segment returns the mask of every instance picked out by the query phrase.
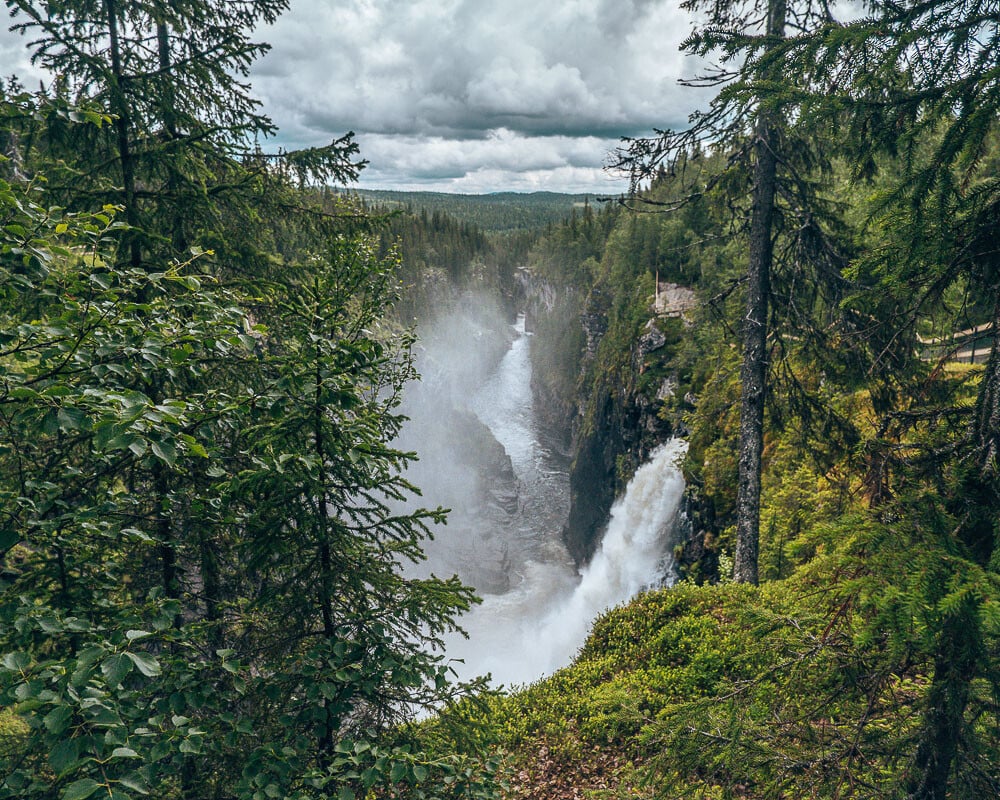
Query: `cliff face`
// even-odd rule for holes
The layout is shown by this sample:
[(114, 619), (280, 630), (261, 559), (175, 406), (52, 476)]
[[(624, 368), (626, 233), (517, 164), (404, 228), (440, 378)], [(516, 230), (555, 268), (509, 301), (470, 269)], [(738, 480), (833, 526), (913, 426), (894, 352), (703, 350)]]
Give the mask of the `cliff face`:
[(565, 455), (572, 455), (574, 428), (577, 415), (577, 388), (582, 354), (581, 345), (582, 330), (579, 324), (580, 300), (578, 292), (569, 286), (559, 288), (544, 280), (536, 278), (529, 270), (521, 270), (518, 275), (518, 283), (525, 315), (525, 330), (533, 335), (531, 346), (532, 370), (532, 388), (536, 413), (544, 428), (549, 444)]
[(657, 445), (672, 435), (672, 425), (663, 409), (672, 396), (677, 376), (664, 371), (673, 351), (670, 336), (661, 329), (650, 306), (645, 313), (647, 325), (623, 334), (620, 324), (614, 324), (616, 297), (608, 288), (593, 288), (584, 299), (577, 290), (557, 288), (524, 272), (521, 277), (529, 320), (536, 337), (532, 341), (533, 387), (537, 411), (572, 458), (570, 477), (571, 504), (563, 538), (578, 567), (586, 563), (596, 551), (614, 501), (637, 468)]

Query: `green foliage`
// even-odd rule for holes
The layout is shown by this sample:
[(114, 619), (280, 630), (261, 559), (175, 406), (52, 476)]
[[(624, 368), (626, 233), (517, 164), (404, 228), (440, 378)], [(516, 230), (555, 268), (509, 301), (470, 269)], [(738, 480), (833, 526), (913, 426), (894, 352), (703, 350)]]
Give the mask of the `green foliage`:
[(383, 258), (400, 254), (400, 264), (396, 274), (401, 284), (400, 296), (396, 307), (400, 318), (408, 324), (430, 316), (457, 291), (468, 289), (510, 298), (513, 293), (512, 274), (514, 263), (505, 248), (499, 247), (478, 227), (437, 211), (432, 214), (395, 211), (386, 214), (385, 222), (379, 232), (379, 253)]
[(378, 206), (394, 209), (405, 209), (414, 214), (425, 216), (441, 215), (451, 217), (464, 223), (471, 224), (488, 233), (496, 233), (542, 229), (547, 225), (559, 223), (590, 199), (588, 195), (573, 195), (548, 192), (518, 193), (500, 192), (483, 195), (470, 195), (430, 192), (403, 192), (387, 190), (353, 189), (348, 192)]
[[(46, 175), (51, 202), (85, 212), (109, 203), (123, 207), (127, 245), (119, 255), (135, 267), (187, 260), (191, 246), (214, 249), (227, 258), (238, 252), (242, 264), (226, 263), (227, 270), (260, 271), (262, 251), (274, 256), (274, 242), (263, 241), (268, 232), (285, 227), (280, 217), (297, 210), (300, 228), (324, 216), (288, 188), (308, 180), (353, 181), (363, 164), (355, 161), (357, 146), (348, 134), (320, 148), (274, 155), (263, 152), (256, 143), (276, 131), (245, 83), (250, 64), (270, 47), (250, 40), (249, 33), (255, 26), (272, 23), (287, 6), (287, 0), (223, 2), (212, 0), (83, 3), (10, 0), (13, 28), (29, 37), (35, 60), (57, 76), (50, 87), (39, 92), (34, 105), (41, 107), (72, 107), (66, 114), (38, 113), (11, 116), (9, 133), (20, 168), (27, 175), (39, 170)], [(111, 116), (106, 125), (74, 124), (95, 114)]]
[(625, 607), (608, 612), (596, 621), (592, 632), (573, 665), (509, 698), (495, 700), (488, 710), (492, 731), (505, 746), (529, 749), (529, 743), (544, 740), (557, 755), (573, 756), (594, 745), (625, 747), (633, 756), (648, 755), (637, 736), (672, 704), (713, 693), (724, 678), (751, 674), (757, 654), (751, 633), (739, 623), (746, 620), (752, 591), (736, 585), (721, 589), (683, 585), (676, 588), (644, 594)]
[[(403, 383), (413, 378), (408, 337), (396, 338), (382, 324), (394, 291), (396, 262), (378, 258), (375, 243), (345, 226), (340, 235), (310, 243), (316, 255), (294, 261), (248, 290), (219, 280), (218, 254), (201, 252), (185, 262), (130, 258), (136, 229), (117, 220), (128, 211), (110, 205), (95, 214), (53, 208), (45, 181), (0, 181), (0, 705), (7, 711), (0, 755), (0, 798), (225, 798), (476, 797), (491, 795), (493, 765), (479, 757), (425, 752), (397, 726), (417, 708), (429, 708), (465, 693), (435, 650), (475, 597), (455, 579), (407, 580), (400, 574), (403, 563), (419, 559), (427, 523), (443, 512), (413, 509), (416, 490), (401, 475), (411, 455), (389, 446), (402, 421), (396, 411)], [(300, 252), (309, 241), (305, 224), (287, 253)], [(21, 113), (5, 105), (5, 120)]]
[[(248, 145), (271, 128), (239, 81), (262, 47), (245, 38), (249, 24), (270, 21), (286, 3), (11, 3), (40, 38), (38, 58), (62, 74), (41, 98), (4, 85), (0, 230), (0, 797), (54, 799), (492, 797), (498, 784), (497, 747), (509, 750), (505, 776), (608, 769), (611, 796), (972, 799), (998, 794), (1000, 620), (997, 536), (1000, 363), (994, 334), (989, 364), (963, 369), (920, 362), (917, 337), (997, 320), (996, 23), (973, 2), (874, 4), (871, 17), (829, 26), (798, 3), (802, 34), (779, 44), (733, 28), (731, 14), (689, 44), (741, 68), (697, 129), (717, 133), (711, 153), (669, 133), (635, 152), (651, 170), (641, 213), (548, 197), (466, 199), (378, 195), (379, 204), (413, 204), (379, 230), (358, 205), (300, 185), (311, 176), (347, 179), (357, 171), (352, 139), (276, 160)], [(754, 109), (787, 112), (777, 212), (762, 505), (761, 587), (679, 585), (603, 615), (574, 665), (514, 696), (469, 697), (478, 686), (454, 686), (438, 648), (474, 596), (455, 580), (407, 580), (400, 572), (443, 511), (419, 509), (402, 471), (414, 455), (394, 450), (401, 385), (414, 377), (407, 336), (385, 318), (401, 279), (408, 296), (397, 315), (411, 317), (435, 282), (481, 284), (512, 298), (516, 266), (541, 296), (533, 343), (538, 388), (575, 419), (578, 441), (592, 450), (602, 492), (626, 481), (642, 451), (672, 430), (685, 429), (704, 579), (732, 550), (739, 386), (735, 343), (750, 183), (742, 137)], [(655, 278), (696, 287), (703, 306), (682, 320), (651, 319)], [(414, 708), (443, 710), (431, 723), (405, 724)], [(790, 81), (769, 80), (781, 65)]]

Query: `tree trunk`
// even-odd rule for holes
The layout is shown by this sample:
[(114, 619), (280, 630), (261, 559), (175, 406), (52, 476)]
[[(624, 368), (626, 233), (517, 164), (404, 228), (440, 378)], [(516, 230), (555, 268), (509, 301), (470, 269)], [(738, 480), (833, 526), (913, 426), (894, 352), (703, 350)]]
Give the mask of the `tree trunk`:
[(137, 268), (141, 266), (141, 249), (137, 234), (139, 226), (138, 210), (136, 206), (135, 175), (135, 168), (129, 136), (129, 111), (124, 92), (124, 74), (122, 66), (117, 10), (115, 0), (105, 0), (105, 9), (107, 18), (110, 54), (112, 72), (111, 89), (115, 118), (114, 123), (122, 175), (125, 215), (126, 221), (133, 230), (130, 234), (130, 262), (132, 267)]
[[(741, 401), (736, 512), (737, 524), (734, 578), (737, 582), (758, 584), (758, 565), (762, 452), (764, 431), (764, 413), (767, 371), (767, 335), (770, 274), (773, 257), (772, 231), (775, 207), (778, 123), (772, 111), (760, 110), (757, 122), (754, 146), (756, 154), (749, 240), (749, 260), (747, 273), (746, 312), (742, 327), (743, 357), (741, 368)], [(769, 0), (767, 34), (773, 37), (784, 37), (786, 0)]]
[(1000, 416), (1000, 285), (995, 284), (992, 291), (997, 298), (993, 313), (992, 347), (981, 382), (977, 400), (975, 427), (973, 433), (973, 439), (977, 452), (977, 464), (982, 481), (995, 483), (1000, 476)]
[[(977, 599), (969, 597), (958, 612), (946, 618), (938, 641), (933, 674), (919, 742), (906, 783), (907, 800), (946, 800), (951, 776), (966, 725), (965, 716), (973, 680), (980, 674), (984, 645)], [(967, 556), (980, 566), (988, 569), (995, 551), (998, 531), (995, 509), (1000, 505), (1000, 473), (997, 466), (1000, 449), (1000, 286), (993, 286), (992, 291), (997, 298), (993, 314), (993, 336), (990, 354), (979, 388), (975, 415), (970, 436), (975, 459), (972, 470), (965, 480), (960, 495), (967, 508), (958, 534)]]
[(911, 769), (906, 780), (907, 800), (947, 800), (949, 780), (962, 736), (971, 682), (976, 675), (982, 639), (974, 600), (967, 600), (960, 611), (946, 621), (939, 640), (922, 732)]
[[(321, 525), (319, 533), (319, 557), (321, 573), (319, 585), (321, 615), (324, 635), (328, 641), (333, 639), (336, 631), (333, 613), (333, 594), (332, 577), (334, 568), (330, 543), (331, 529), (329, 511), (330, 500), (324, 475), (318, 500)], [(313, 405), (314, 440), (315, 454), (322, 471), (326, 469), (326, 448), (323, 424), (324, 407), (322, 397), (324, 380), (321, 371), (322, 355), (318, 344), (315, 351), (315, 377)], [(324, 701), (325, 723), (318, 744), (320, 763), (325, 767), (332, 756), (337, 722), (329, 698)]]
[(167, 172), (166, 194), (171, 206), (171, 241), (175, 258), (184, 261), (187, 248), (187, 238), (185, 232), (185, 216), (182, 212), (182, 200), (179, 193), (181, 184), (176, 166), (177, 148), (176, 142), (180, 137), (177, 126), (176, 101), (172, 78), (173, 67), (170, 49), (170, 32), (165, 22), (160, 20), (156, 21), (158, 64), (162, 82), (161, 95), (161, 111), (164, 130), (169, 141), (165, 152)]

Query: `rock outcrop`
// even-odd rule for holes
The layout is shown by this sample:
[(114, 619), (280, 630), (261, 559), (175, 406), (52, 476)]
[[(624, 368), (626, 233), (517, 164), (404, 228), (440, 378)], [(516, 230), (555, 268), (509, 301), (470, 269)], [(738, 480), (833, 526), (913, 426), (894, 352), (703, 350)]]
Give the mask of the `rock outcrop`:
[(584, 299), (571, 289), (558, 290), (524, 271), (521, 277), (526, 305), (536, 334), (532, 352), (534, 369), (533, 386), (537, 412), (561, 437), (572, 460), (570, 472), (570, 511), (562, 536), (578, 567), (588, 562), (598, 546), (613, 503), (634, 472), (656, 446), (672, 434), (673, 424), (660, 412), (673, 397), (679, 380), (671, 373), (651, 381), (647, 369), (661, 369), (672, 355), (671, 340), (654, 315), (639, 334), (602, 352), (601, 346), (608, 334), (613, 298), (607, 289), (596, 288)]

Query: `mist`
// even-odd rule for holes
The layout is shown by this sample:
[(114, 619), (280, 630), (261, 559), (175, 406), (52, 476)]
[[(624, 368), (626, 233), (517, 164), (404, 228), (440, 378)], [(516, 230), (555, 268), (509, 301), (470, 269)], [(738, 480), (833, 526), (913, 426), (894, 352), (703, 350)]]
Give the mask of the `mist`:
[(494, 686), (530, 683), (569, 663), (583, 642), (596, 615), (628, 599), (643, 589), (672, 580), (669, 545), (684, 486), (676, 463), (684, 445), (675, 441), (661, 447), (639, 471), (614, 509), (602, 544), (591, 563), (578, 573), (560, 536), (569, 512), (569, 463), (535, 416), (531, 390), (530, 341), (521, 317), (513, 326), (495, 302), (485, 296), (467, 295), (418, 328), (417, 366), (423, 379), (408, 389), (402, 411), (409, 417), (397, 444), (420, 454), (406, 475), (423, 491), (423, 505), (450, 507), (449, 523), (433, 528), (434, 538), (425, 544), (426, 561), (406, 568), (409, 577), (457, 575), (484, 599), (461, 620), (469, 638), (456, 634), (446, 641), (446, 654), (463, 680), (490, 673)]

